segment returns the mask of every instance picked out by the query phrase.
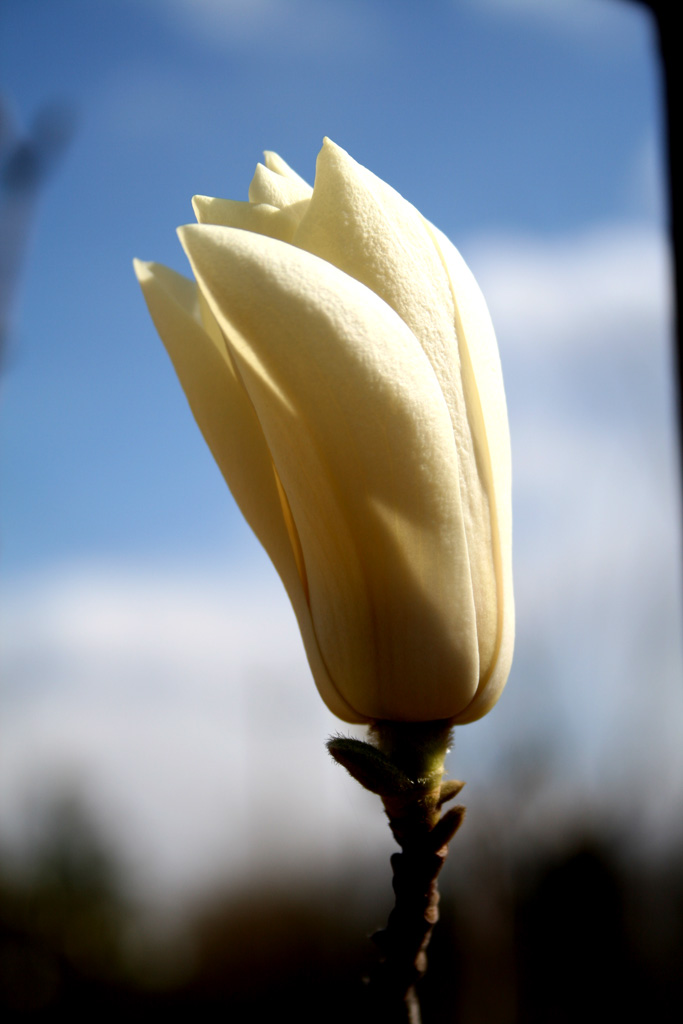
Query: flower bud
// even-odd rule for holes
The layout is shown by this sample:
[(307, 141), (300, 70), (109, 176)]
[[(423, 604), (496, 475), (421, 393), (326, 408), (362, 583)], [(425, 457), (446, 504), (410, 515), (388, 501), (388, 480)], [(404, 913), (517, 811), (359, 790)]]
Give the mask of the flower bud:
[(348, 722), (452, 720), (457, 725), (481, 717), (495, 703), (508, 676), (514, 640), (509, 433), (499, 356), (486, 304), (473, 277), (453, 244), (395, 191), (326, 139), (318, 159), (313, 190), (275, 153), (266, 153), (251, 183), (248, 203), (195, 196), (196, 223), (178, 231), (196, 280), (191, 281), (158, 264), (136, 262), (136, 269), (152, 318), (166, 346), (198, 424), (240, 508), (273, 561), (293, 604), (316, 685), (331, 711)]

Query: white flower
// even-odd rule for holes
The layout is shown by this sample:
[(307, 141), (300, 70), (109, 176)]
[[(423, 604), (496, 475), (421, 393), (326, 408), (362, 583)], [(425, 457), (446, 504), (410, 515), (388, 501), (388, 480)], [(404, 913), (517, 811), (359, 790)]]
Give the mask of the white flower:
[(327, 706), (347, 722), (452, 720), (457, 724), (480, 718), (496, 702), (508, 676), (514, 642), (509, 434), (499, 355), (487, 308), (476, 282), (454, 246), (395, 191), (326, 139), (318, 158), (314, 190), (275, 154), (267, 152), (251, 183), (248, 203), (194, 197), (198, 224), (179, 229), (197, 283), (157, 264), (135, 263), (151, 315), (171, 357), (195, 417), (238, 504), (277, 568), (294, 607), (315, 681)]

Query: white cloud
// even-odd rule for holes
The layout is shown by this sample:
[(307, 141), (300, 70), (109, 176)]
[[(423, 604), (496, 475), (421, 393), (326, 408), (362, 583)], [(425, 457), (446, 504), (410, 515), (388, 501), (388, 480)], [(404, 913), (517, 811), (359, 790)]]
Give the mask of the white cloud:
[(380, 813), (368, 813), (369, 803), (326, 753), (323, 741), (340, 727), (316, 695), (289, 605), (275, 576), (214, 577), (181, 571), (123, 570), (105, 566), (84, 566), (29, 579), (7, 591), (3, 619), (3, 704), (7, 729), (0, 758), (0, 818), (5, 836), (23, 835), (43, 803), (73, 789), (147, 886), (193, 888), (224, 871), (233, 873), (316, 860), (334, 866), (365, 834), (365, 842), (390, 842)]
[(348, 45), (357, 52), (371, 43), (374, 49), (383, 36), (372, 31), (372, 11), (362, 3), (338, 0), (160, 0), (152, 0), (163, 17), (172, 19), (182, 31), (191, 33), (204, 43), (217, 47), (241, 47), (247, 45), (261, 49), (300, 53), (330, 53), (343, 51)]
[(572, 37), (613, 49), (630, 39), (633, 27), (641, 25), (644, 14), (639, 5), (628, 0), (469, 0), (470, 5), (478, 10), (506, 17), (524, 20), (539, 27), (566, 34), (571, 33)]
[[(666, 242), (656, 229), (640, 225), (608, 225), (568, 237), (549, 239), (482, 238), (466, 250), (490, 307), (503, 353), (512, 429), (515, 502), (516, 591), (519, 617), (518, 659), (529, 675), (514, 677), (506, 700), (520, 718), (558, 719), (585, 771), (607, 776), (624, 772), (624, 759), (654, 779), (681, 767), (681, 668), (680, 525), (669, 305), (669, 272)], [(660, 718), (655, 708), (670, 712)]]
[(517, 351), (537, 359), (555, 359), (566, 356), (584, 360), (595, 353), (621, 358), (627, 350), (650, 351), (660, 349), (669, 321), (670, 299), (669, 245), (660, 231), (649, 225), (614, 224), (595, 227), (572, 236), (547, 239), (511, 237), (481, 238), (468, 248), (467, 256), (485, 293), (503, 349), (508, 342)]

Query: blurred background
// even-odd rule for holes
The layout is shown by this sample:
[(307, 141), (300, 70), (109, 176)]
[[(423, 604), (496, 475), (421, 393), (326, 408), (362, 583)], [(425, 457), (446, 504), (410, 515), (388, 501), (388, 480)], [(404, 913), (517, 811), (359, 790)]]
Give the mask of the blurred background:
[(243, 199), (263, 148), (276, 150), (311, 183), (322, 138), (327, 134), (411, 201), (458, 245), (484, 290), (496, 327), (505, 376), (513, 443), (517, 647), (508, 688), (488, 718), (457, 730), (449, 771), (467, 782), (468, 817), (444, 869), (442, 911), (423, 997), (426, 1022), (590, 1021), (640, 1012), (657, 1021), (679, 1020), (683, 999), (679, 957), (683, 933), (683, 726), (679, 494), (659, 72), (653, 27), (641, 7), (624, 0), (36, 0), (0, 0), (0, 318), (4, 345), (0, 407), (0, 713), (0, 1005), (16, 1017), (99, 1016), (241, 1012), (264, 1019), (294, 1004), (301, 1020), (342, 1020), (359, 1013), (359, 977), (373, 953), (367, 938), (392, 906), (388, 858), (394, 848), (379, 805), (326, 756), (324, 740), (344, 728), (318, 699), (284, 590), (234, 504), (196, 428), (132, 274), (132, 258), (153, 259), (188, 272), (174, 229), (190, 220), (193, 193)]

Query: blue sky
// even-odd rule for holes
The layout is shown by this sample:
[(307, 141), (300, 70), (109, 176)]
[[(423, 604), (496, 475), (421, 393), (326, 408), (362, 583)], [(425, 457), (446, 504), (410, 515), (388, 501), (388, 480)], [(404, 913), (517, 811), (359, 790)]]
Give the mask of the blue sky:
[[(41, 196), (15, 307), (0, 412), (0, 509), (4, 747), (0, 815), (7, 834), (24, 835), (37, 809), (63, 786), (77, 789), (137, 871), (186, 886), (222, 861), (246, 871), (252, 811), (278, 804), (265, 772), (310, 774), (330, 810), (316, 833), (309, 797), (301, 796), (301, 836), (336, 857), (362, 833), (384, 843), (382, 816), (324, 756), (322, 741), (337, 726), (318, 701), (280, 585), (237, 511), (193, 423), (131, 273), (134, 255), (186, 269), (174, 228), (190, 219), (194, 192), (243, 199), (263, 148), (274, 149), (311, 182), (322, 137), (328, 135), (398, 190), (453, 239), (476, 273), (495, 319), (505, 374), (513, 441), (518, 644), (509, 690), (489, 718), (459, 731), (452, 771), (470, 779), (471, 803), (487, 799), (503, 763), (537, 752), (555, 802), (569, 770), (575, 782), (561, 797), (616, 805), (642, 775), (658, 794), (649, 811), (662, 834), (680, 802), (681, 687), (678, 507), (668, 329), (668, 259), (664, 233), (658, 88), (652, 33), (639, 7), (614, 0), (250, 0), (6, 0), (0, 6), (0, 87), (22, 127), (46, 103), (61, 102), (75, 114), (75, 136)], [(220, 807), (231, 808), (242, 824), (228, 838)], [(294, 862), (304, 847), (289, 839)]]

